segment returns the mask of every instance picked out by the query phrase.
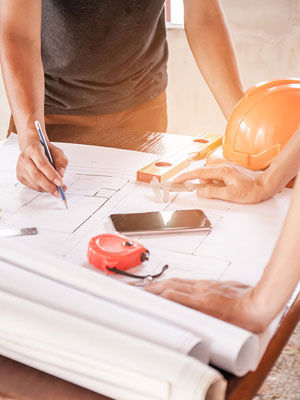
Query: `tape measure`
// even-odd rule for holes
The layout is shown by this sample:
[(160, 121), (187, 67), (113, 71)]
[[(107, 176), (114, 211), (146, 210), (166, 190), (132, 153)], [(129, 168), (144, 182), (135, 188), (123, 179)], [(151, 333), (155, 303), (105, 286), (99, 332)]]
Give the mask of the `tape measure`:
[(142, 276), (137, 275), (126, 272), (129, 269), (139, 265), (144, 262), (148, 261), (150, 253), (142, 244), (136, 241), (132, 240), (120, 235), (110, 234), (101, 234), (91, 239), (89, 243), (87, 256), (90, 264), (99, 269), (109, 274), (114, 273), (130, 277), (143, 279), (148, 278), (154, 279), (162, 275), (169, 266), (165, 265), (159, 274)]

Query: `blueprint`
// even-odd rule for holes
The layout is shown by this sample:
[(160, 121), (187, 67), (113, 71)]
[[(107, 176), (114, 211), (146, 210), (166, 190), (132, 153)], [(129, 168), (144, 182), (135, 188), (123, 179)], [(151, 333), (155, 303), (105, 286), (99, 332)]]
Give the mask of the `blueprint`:
[(135, 238), (143, 243), (150, 251), (150, 261), (132, 269), (134, 273), (153, 274), (159, 272), (164, 264), (169, 264), (169, 269), (163, 277), (178, 277), (194, 279), (236, 279), (254, 285), (259, 279), (276, 243), (289, 203), (291, 192), (288, 188), (268, 201), (255, 205), (241, 205), (215, 200), (199, 199), (195, 193), (186, 193), (172, 194), (168, 203), (161, 203), (154, 197), (149, 185), (135, 181), (136, 171), (156, 159), (156, 155), (116, 149), (82, 145), (58, 144), (64, 150), (70, 161), (64, 181), (67, 186), (66, 195), (70, 209), (66, 210), (62, 201), (48, 194), (35, 192), (18, 183), (15, 177), (15, 167), (18, 155), (16, 137), (13, 135), (0, 146), (0, 228), (18, 227), (38, 227), (38, 236), (7, 238), (2, 240), (15, 240), (65, 258), (86, 268), (94, 268), (88, 264), (86, 255), (89, 241), (92, 237), (105, 232), (114, 232), (108, 216), (113, 213), (139, 212), (198, 208), (203, 210), (211, 221), (213, 228), (211, 232), (202, 233), (196, 232), (164, 235), (139, 236)]
[[(105, 328), (108, 340), (103, 347), (114, 353), (116, 347), (109, 339), (118, 334), (117, 343), (126, 343), (116, 328), (120, 329), (122, 320), (124, 332), (134, 328), (137, 337), (144, 338), (151, 333), (151, 340), (157, 344), (162, 329), (172, 329), (155, 326), (146, 316), (184, 330), (188, 334), (170, 333), (174, 339), (173, 348), (187, 353), (195, 341), (199, 344), (209, 342), (209, 358), (211, 363), (240, 376), (256, 368), (261, 357), (280, 320), (280, 315), (274, 320), (269, 329), (258, 337), (240, 328), (150, 294), (131, 285), (120, 284), (119, 280), (134, 284), (136, 280), (112, 275), (110, 279), (87, 262), (88, 243), (91, 238), (102, 233), (114, 232), (108, 216), (113, 213), (122, 213), (185, 209), (203, 209), (212, 224), (211, 232), (178, 233), (135, 237), (150, 251), (150, 260), (130, 270), (132, 273), (144, 275), (158, 273), (166, 263), (169, 267), (161, 279), (176, 277), (190, 279), (236, 280), (252, 285), (258, 281), (269, 259), (278, 238), (289, 204), (292, 191), (287, 189), (265, 202), (254, 205), (241, 205), (215, 200), (199, 199), (195, 193), (172, 193), (167, 204), (159, 202), (153, 194), (150, 185), (135, 181), (136, 171), (156, 159), (155, 155), (123, 150), (71, 144), (59, 144), (70, 160), (64, 181), (67, 186), (66, 194), (69, 206), (67, 211), (62, 201), (48, 194), (35, 192), (18, 183), (15, 176), (15, 168), (18, 156), (16, 136), (0, 144), (0, 228), (16, 228), (37, 227), (38, 235), (0, 239), (1, 276), (0, 283), (0, 300), (6, 313), (2, 313), (1, 350), (3, 354), (73, 381), (82, 384), (77, 378), (64, 375), (68, 364), (60, 365), (63, 359), (59, 351), (53, 369), (49, 369), (49, 350), (53, 351), (56, 335), (51, 334), (51, 329), (55, 330), (62, 307), (66, 307), (64, 321), (79, 314), (90, 322), (96, 319), (101, 330), (95, 337), (104, 337)], [(42, 352), (36, 345), (39, 339), (47, 337), (51, 337)], [(135, 351), (129, 351), (123, 358), (132, 362), (132, 354), (142, 355), (137, 346)], [(32, 331), (31, 318), (35, 318), (34, 325), (42, 329), (36, 336)], [(122, 312), (124, 307), (127, 313), (134, 311), (140, 313), (139, 317), (128, 317)], [(28, 341), (16, 333), (23, 332), (28, 329)], [(80, 328), (85, 335), (88, 329), (82, 325), (73, 329), (74, 333)], [(59, 342), (67, 349), (70, 341), (63, 338)], [(99, 300), (92, 302), (91, 295), (101, 299), (102, 309)], [(123, 359), (117, 350), (117, 360)], [(82, 365), (71, 360), (70, 365)], [(22, 324), (21, 331), (16, 324)], [(98, 351), (99, 358), (104, 353)], [(67, 330), (69, 323), (65, 322)], [(69, 354), (74, 355), (73, 349)]]

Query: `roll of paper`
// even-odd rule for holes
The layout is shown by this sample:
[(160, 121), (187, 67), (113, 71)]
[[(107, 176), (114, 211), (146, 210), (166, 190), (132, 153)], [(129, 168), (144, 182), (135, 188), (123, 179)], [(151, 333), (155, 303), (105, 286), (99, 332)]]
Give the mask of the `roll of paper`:
[(10, 243), (0, 242), (0, 254), (1, 259), (15, 264), (23, 268), (76, 289), (118, 305), (169, 323), (174, 326), (190, 332), (206, 341), (209, 348), (209, 355), (211, 363), (240, 377), (256, 367), (260, 357), (258, 336), (243, 329), (210, 316), (135, 288), (93, 271), (51, 255), (24, 247)]

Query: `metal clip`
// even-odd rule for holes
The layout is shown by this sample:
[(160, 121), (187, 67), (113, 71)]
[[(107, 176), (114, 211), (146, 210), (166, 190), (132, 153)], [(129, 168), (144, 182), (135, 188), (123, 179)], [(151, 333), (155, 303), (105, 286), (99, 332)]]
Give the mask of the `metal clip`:
[(162, 182), (161, 184), (155, 176), (151, 182), (151, 187), (154, 194), (157, 199), (161, 202), (169, 202), (170, 192), (193, 192), (193, 191), (198, 189), (204, 185), (202, 184), (196, 184), (189, 182), (187, 182), (182, 184), (166, 181), (168, 182)]

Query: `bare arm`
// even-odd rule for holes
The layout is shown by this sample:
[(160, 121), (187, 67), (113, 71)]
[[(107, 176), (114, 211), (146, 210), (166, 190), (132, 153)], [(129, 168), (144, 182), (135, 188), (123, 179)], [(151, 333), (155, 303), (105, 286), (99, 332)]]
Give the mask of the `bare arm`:
[(281, 234), (271, 258), (258, 284), (253, 289), (237, 282), (198, 281), (174, 279), (151, 284), (145, 289), (151, 292), (232, 323), (254, 332), (260, 332), (266, 329), (271, 322), (283, 307), (300, 280), (300, 177), (299, 175), (288, 213)]
[(260, 316), (262, 325), (266, 320), (266, 323), (270, 322), (282, 308), (292, 293), (300, 279), (300, 176), (298, 176), (288, 214), (275, 249), (261, 279), (253, 291), (253, 302), (256, 310), (260, 309)]
[(8, 97), (17, 129), (21, 139), (21, 145), (32, 137), (36, 137), (36, 132), (34, 126), (34, 121), (39, 120), (44, 126), (44, 76), (41, 55), (41, 1), (31, 0), (26, 1), (20, 0), (2, 0), (0, 3), (0, 9), (1, 23), (0, 27), (1, 39), (1, 64)]
[[(272, 196), (285, 187), (290, 180), (295, 177), (300, 166), (300, 126), (297, 131), (271, 164), (269, 168), (262, 172), (252, 171), (231, 163), (227, 163), (215, 166), (200, 168), (181, 175), (174, 181), (181, 183), (190, 180), (199, 179), (208, 185), (197, 192), (200, 197), (211, 198), (216, 198), (229, 201), (243, 203), (256, 203), (264, 200)], [(218, 187), (213, 183), (224, 183), (224, 187)]]
[(243, 95), (243, 90), (238, 71), (237, 62), (229, 32), (222, 8), (218, 0), (184, 0), (185, 20), (185, 29), (189, 44), (197, 64), (202, 74), (224, 114), (227, 119), (236, 104)]
[[(44, 74), (41, 56), (41, 0), (0, 0), (0, 32), (1, 64), (6, 91), (16, 126), (21, 154), (17, 167), (17, 174), (20, 181), (30, 187), (39, 190), (56, 193), (55, 178), (58, 180), (56, 184), (62, 184), (60, 175), (52, 168), (45, 155), (34, 126), (34, 121), (39, 120), (45, 129), (44, 116)], [(62, 176), (68, 162), (62, 152), (51, 144), (50, 149), (58, 170), (61, 169)]]
[(279, 191), (283, 188), (289, 183), (291, 179), (295, 177), (300, 167), (300, 125), (299, 127), (293, 136), (279, 154), (273, 161), (269, 168), (264, 171), (262, 175), (262, 182), (264, 186), (267, 190), (270, 197)]

